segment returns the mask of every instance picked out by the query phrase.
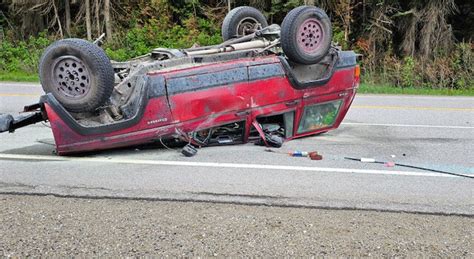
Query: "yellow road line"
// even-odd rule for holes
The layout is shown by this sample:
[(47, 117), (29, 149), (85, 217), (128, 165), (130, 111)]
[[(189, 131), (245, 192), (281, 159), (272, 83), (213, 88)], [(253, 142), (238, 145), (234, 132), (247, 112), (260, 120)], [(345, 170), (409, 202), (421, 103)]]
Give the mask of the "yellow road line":
[(41, 95), (39, 94), (31, 94), (15, 93), (0, 93), (0, 97), (19, 97), (23, 96), (30, 97), (38, 97)]
[(428, 107), (408, 106), (386, 106), (366, 105), (353, 105), (352, 108), (361, 109), (383, 109), (404, 110), (429, 110), (450, 111), (474, 111), (474, 108), (462, 108), (442, 107)]

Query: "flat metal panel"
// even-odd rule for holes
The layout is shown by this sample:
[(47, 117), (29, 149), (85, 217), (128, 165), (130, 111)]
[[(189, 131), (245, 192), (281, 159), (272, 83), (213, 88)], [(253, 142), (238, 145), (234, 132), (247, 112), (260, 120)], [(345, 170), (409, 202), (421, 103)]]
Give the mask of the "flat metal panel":
[(248, 75), (246, 66), (245, 67), (237, 68), (221, 71), (214, 73), (207, 73), (190, 76), (186, 76), (177, 78), (167, 79), (166, 81), (169, 95), (171, 95), (183, 92), (202, 90), (203, 89), (220, 86), (225, 86), (236, 83), (248, 81)]

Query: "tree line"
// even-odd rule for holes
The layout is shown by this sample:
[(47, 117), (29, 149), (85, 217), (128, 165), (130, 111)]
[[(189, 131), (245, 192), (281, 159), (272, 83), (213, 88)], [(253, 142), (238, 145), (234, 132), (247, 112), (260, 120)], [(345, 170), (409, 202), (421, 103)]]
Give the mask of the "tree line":
[[(41, 37), (51, 41), (58, 38), (77, 37), (92, 40), (105, 32), (106, 37), (105, 49), (112, 58), (121, 60), (145, 53), (154, 47), (188, 47), (194, 44), (214, 44), (220, 41), (220, 25), (229, 8), (244, 5), (251, 5), (263, 11), (270, 23), (280, 23), (288, 11), (302, 4), (318, 6), (327, 11), (334, 25), (333, 40), (346, 49), (353, 49), (363, 55), (362, 63), (365, 74), (365, 80), (374, 83), (388, 83), (399, 87), (418, 86), (461, 88), (473, 88), (474, 60), (474, 2), (469, 0), (265, 0), (113, 0), (5, 0), (0, 5), (0, 36), (4, 51), (7, 44), (12, 49), (20, 42), (28, 42)], [(8, 57), (4, 57), (3, 64), (0, 59), (0, 70), (7, 70)]]

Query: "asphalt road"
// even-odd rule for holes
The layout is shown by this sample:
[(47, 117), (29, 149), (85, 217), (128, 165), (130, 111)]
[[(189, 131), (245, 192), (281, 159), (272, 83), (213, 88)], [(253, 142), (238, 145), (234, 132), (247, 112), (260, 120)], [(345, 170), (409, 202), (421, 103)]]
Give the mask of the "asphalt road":
[[(343, 124), (339, 129), (320, 136), (305, 138), (285, 143), (281, 151), (301, 150), (306, 151), (318, 151), (325, 158), (321, 161), (313, 161), (303, 158), (294, 158), (281, 154), (264, 152), (264, 148), (251, 144), (201, 149), (195, 157), (189, 158), (183, 157), (178, 151), (151, 146), (108, 151), (77, 157), (59, 157), (54, 154), (53, 137), (47, 125), (38, 124), (19, 130), (13, 134), (0, 134), (0, 193), (51, 194), (70, 197), (101, 197), (222, 202), (248, 204), (260, 204), (297, 207), (340, 208), (474, 215), (474, 180), (407, 168), (397, 167), (389, 168), (379, 164), (370, 164), (345, 160), (344, 156), (376, 158), (474, 176), (474, 97), (385, 96), (358, 95)], [(0, 84), (0, 113), (17, 113), (24, 105), (34, 103), (42, 92), (38, 85)]]

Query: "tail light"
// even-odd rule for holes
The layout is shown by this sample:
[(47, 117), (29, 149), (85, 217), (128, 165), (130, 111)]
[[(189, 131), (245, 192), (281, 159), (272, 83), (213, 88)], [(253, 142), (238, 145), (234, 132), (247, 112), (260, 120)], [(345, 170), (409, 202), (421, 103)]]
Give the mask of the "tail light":
[(361, 71), (360, 70), (360, 66), (358, 65), (356, 65), (354, 71), (354, 87), (357, 88), (359, 87), (360, 83), (360, 75)]

